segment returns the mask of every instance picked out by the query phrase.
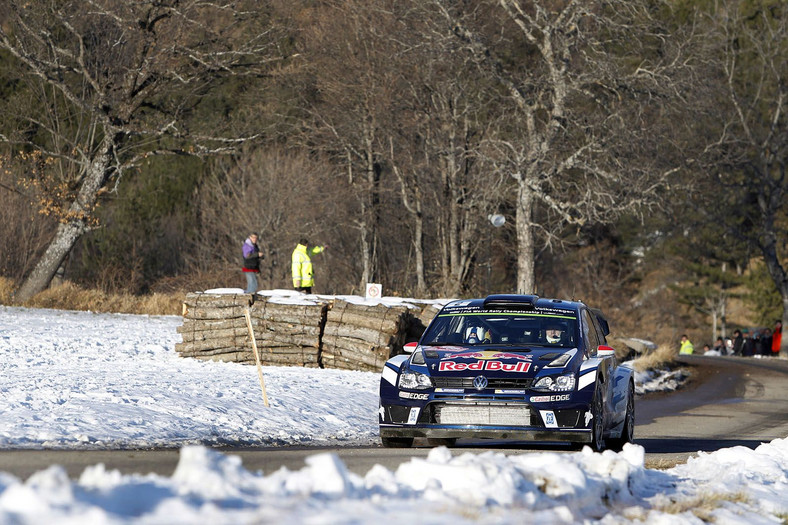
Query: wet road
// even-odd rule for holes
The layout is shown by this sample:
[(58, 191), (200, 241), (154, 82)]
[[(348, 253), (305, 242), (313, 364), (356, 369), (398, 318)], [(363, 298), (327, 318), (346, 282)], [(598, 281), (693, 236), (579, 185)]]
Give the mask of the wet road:
[[(670, 466), (702, 451), (708, 452), (737, 445), (753, 448), (772, 439), (788, 437), (788, 360), (682, 356), (682, 363), (692, 370), (694, 380), (676, 393), (651, 394), (637, 399), (635, 441), (645, 448), (647, 467)], [(171, 476), (177, 463), (179, 453), (177, 449), (167, 450), (96, 451), (0, 451), (0, 469), (25, 479), (31, 474), (54, 464), (64, 466), (71, 478), (76, 478), (89, 466), (102, 463), (109, 469), (116, 469), (123, 473), (156, 473)], [(246, 469), (270, 473), (282, 467), (292, 470), (303, 468), (305, 457), (322, 452), (335, 452), (351, 471), (364, 476), (376, 463), (393, 470), (412, 457), (424, 457), (431, 451), (427, 447), (408, 449), (386, 449), (375, 447), (327, 449), (323, 448), (293, 447), (261, 449), (227, 449), (222, 452), (240, 456)], [(460, 441), (454, 451), (454, 455), (467, 451), (479, 452), (490, 450), (511, 454), (522, 454), (537, 451), (568, 451), (568, 447), (519, 443), (480, 441)]]

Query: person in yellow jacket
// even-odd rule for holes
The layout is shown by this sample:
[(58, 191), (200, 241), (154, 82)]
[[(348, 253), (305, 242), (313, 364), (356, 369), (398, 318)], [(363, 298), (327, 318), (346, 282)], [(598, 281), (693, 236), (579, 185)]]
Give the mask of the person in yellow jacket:
[(312, 286), (314, 286), (313, 269), (311, 257), (324, 251), (326, 247), (320, 246), (308, 247), (308, 240), (305, 238), (301, 238), (297, 246), (292, 253), (292, 269), (293, 285), (296, 291), (311, 293)]
[(681, 336), (681, 344), (679, 354), (684, 355), (690, 355), (694, 353), (694, 347), (686, 334)]

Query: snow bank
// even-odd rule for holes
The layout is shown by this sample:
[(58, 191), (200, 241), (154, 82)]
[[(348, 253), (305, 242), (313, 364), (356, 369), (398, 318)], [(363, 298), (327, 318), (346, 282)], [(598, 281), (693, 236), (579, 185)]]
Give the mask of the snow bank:
[(775, 523), (775, 518), (788, 512), (784, 496), (788, 487), (788, 439), (781, 439), (752, 450), (739, 447), (706, 454), (683, 465), (664, 472), (644, 469), (644, 448), (628, 444), (622, 453), (593, 453), (588, 448), (573, 454), (544, 453), (509, 456), (493, 452), (453, 454), (446, 447), (434, 448), (426, 459), (411, 459), (393, 472), (378, 465), (362, 477), (349, 472), (340, 459), (332, 454), (317, 454), (307, 459), (307, 466), (298, 471), (278, 470), (269, 474), (244, 470), (240, 459), (200, 446), (183, 447), (177, 468), (171, 477), (152, 475), (122, 475), (98, 465), (86, 469), (77, 481), (70, 481), (61, 467), (53, 466), (32, 476), (25, 482), (0, 474), (0, 523), (203, 523), (222, 524), (251, 523), (328, 523), (381, 524), (410, 522), (439, 524), (472, 523), (629, 523), (636, 520), (651, 523), (702, 523), (697, 514), (717, 523)]

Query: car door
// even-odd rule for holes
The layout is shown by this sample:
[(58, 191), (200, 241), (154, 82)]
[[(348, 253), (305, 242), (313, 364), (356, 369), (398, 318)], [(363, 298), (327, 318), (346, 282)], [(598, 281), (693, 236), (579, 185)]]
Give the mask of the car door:
[[(615, 356), (602, 358), (597, 370), (598, 377), (598, 383), (602, 388), (604, 409), (605, 429), (609, 428), (610, 424), (610, 419), (614, 413), (613, 404), (613, 386), (612, 382), (615, 363)], [(597, 331), (596, 325), (593, 320), (593, 314), (586, 309), (583, 309), (581, 314), (583, 335), (590, 358), (598, 358), (597, 353), (598, 346), (605, 342), (604, 336)]]

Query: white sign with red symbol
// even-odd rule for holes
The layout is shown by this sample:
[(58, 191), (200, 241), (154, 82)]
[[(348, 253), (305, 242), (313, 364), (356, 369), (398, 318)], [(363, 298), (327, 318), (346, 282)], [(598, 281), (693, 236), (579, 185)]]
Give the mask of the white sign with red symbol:
[(366, 296), (365, 296), (367, 300), (374, 299), (380, 299), (382, 295), (382, 285), (375, 283), (367, 283), (366, 286)]

